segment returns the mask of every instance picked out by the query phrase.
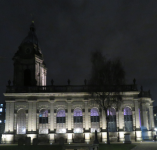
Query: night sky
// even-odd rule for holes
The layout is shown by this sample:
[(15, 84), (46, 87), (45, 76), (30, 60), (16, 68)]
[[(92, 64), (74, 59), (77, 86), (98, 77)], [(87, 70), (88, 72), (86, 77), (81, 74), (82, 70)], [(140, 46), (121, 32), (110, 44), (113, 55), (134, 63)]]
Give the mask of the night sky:
[(136, 80), (139, 91), (142, 84), (145, 91), (150, 89), (153, 100), (156, 100), (155, 105), (157, 105), (157, 28), (157, 0), (0, 0), (0, 71), (0, 102), (4, 101), (4, 94), (8, 80), (13, 80), (13, 63), (12, 58), (14, 55), (23, 39), (27, 36), (32, 19), (35, 21), (36, 32), (48, 71), (47, 78), (47, 85), (50, 85), (50, 80), (53, 79), (55, 85), (66, 85), (69, 78), (71, 80), (71, 84), (76, 85), (84, 84), (84, 79), (89, 79), (91, 71), (91, 64), (90, 60), (91, 52), (97, 49), (102, 50), (104, 55), (109, 59), (120, 58), (125, 69), (126, 73), (126, 83), (131, 84), (134, 77)]

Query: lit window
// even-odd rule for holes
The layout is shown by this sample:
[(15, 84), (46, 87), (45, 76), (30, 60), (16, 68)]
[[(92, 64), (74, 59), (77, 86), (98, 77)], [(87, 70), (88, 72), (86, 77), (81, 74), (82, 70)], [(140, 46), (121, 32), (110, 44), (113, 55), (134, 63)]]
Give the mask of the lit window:
[(153, 115), (156, 116), (156, 114)]
[(40, 114), (39, 115), (39, 123), (43, 124), (48, 123), (48, 110), (43, 110), (45, 109), (41, 110)]
[(0, 123), (2, 123), (2, 120), (0, 120)]
[(66, 127), (65, 122), (66, 124), (65, 114), (65, 110), (59, 110), (57, 113), (56, 121), (57, 125), (57, 131), (55, 132), (60, 133), (66, 133)]
[(3, 104), (0, 104), (1, 107), (3, 107)]
[(99, 116), (98, 109), (96, 108), (92, 108), (90, 112), (91, 120), (91, 132), (95, 132), (96, 129), (98, 133), (99, 131), (100, 133), (100, 129)]
[(2, 112), (2, 110), (4, 109), (0, 108), (0, 112)]
[(78, 108), (77, 107), (74, 111), (74, 133), (83, 133), (83, 123), (82, 110)]

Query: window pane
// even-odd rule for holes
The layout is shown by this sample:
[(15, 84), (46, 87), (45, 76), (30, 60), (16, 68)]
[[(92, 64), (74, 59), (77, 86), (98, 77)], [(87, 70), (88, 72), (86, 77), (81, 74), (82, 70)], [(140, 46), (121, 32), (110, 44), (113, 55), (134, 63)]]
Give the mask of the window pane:
[(99, 113), (97, 112), (99, 112), (97, 108), (92, 108), (91, 111), (91, 115), (90, 113), (91, 117), (91, 132), (95, 132), (96, 129), (98, 133), (99, 131), (100, 133), (100, 128), (99, 117)]
[(65, 110), (59, 110), (57, 113), (56, 118), (57, 124), (57, 128), (56, 132), (59, 133), (66, 133), (66, 128), (65, 124), (66, 120), (65, 115)]
[(116, 122), (116, 110), (113, 108), (109, 108), (111, 109), (108, 109), (107, 113), (109, 117), (108, 126), (109, 132), (116, 132), (117, 131)]
[(17, 134), (26, 134), (26, 114), (24, 109), (22, 109), (18, 111), (17, 116)]
[(82, 122), (83, 118), (82, 120), (82, 116), (74, 116), (74, 123), (78, 123)]
[(83, 125), (82, 121), (83, 123), (82, 110), (78, 108), (74, 110), (74, 133), (82, 133), (83, 131)]
[(129, 107), (125, 107), (124, 110), (124, 117), (125, 131), (131, 132), (132, 130), (133, 132), (133, 127), (132, 116), (132, 112), (130, 108)]

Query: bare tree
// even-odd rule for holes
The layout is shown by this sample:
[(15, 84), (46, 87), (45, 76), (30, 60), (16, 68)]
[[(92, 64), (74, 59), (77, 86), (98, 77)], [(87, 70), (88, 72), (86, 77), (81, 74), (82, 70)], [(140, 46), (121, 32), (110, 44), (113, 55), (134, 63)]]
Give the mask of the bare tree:
[(103, 111), (104, 111), (106, 115), (107, 127), (107, 144), (110, 144), (109, 135), (109, 127), (110, 111), (111, 107), (115, 106), (113, 107), (119, 108), (121, 104), (122, 99), (121, 92), (123, 91), (122, 86), (124, 84), (125, 78), (125, 72), (122, 65), (120, 60), (118, 59), (112, 60), (108, 60), (102, 55), (101, 51), (94, 51), (91, 56), (92, 67), (92, 71), (91, 78), (89, 84), (93, 86), (90, 87), (94, 87), (89, 90), (93, 100), (97, 103), (102, 110)]

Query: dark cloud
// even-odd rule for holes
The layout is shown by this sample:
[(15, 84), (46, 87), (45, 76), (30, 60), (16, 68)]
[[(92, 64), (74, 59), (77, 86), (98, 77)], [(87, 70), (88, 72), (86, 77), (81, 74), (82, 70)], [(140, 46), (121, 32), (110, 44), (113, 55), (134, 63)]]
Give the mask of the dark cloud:
[[(90, 53), (95, 49), (101, 49), (106, 56), (111, 59), (118, 57), (122, 60), (126, 73), (127, 84), (131, 84), (134, 77), (135, 77), (138, 85), (143, 85), (145, 90), (151, 90), (153, 99), (157, 99), (156, 89), (157, 81), (157, 69), (156, 65), (157, 63), (156, 41), (157, 37), (157, 13), (156, 9), (157, 1), (149, 0), (142, 1), (132, 0), (133, 1), (125, 0), (114, 0), (110, 1), (100, 0), (35, 0), (18, 0), (14, 1), (6, 0), (0, 0), (0, 55), (3, 59), (0, 58), (0, 66), (1, 68), (0, 93), (5, 92), (5, 88), (8, 79), (13, 79), (13, 65), (12, 58), (18, 47), (26, 35), (27, 35), (32, 18), (35, 20), (36, 31), (48, 69), (48, 77), (47, 84), (49, 84), (52, 77), (55, 84), (67, 84), (67, 79), (71, 78), (71, 84), (82, 84), (85, 78), (89, 79), (91, 66), (90, 59)], [(3, 97), (1, 93), (0, 97), (2, 102), (4, 99)], [(157, 105), (157, 100), (154, 104)]]

